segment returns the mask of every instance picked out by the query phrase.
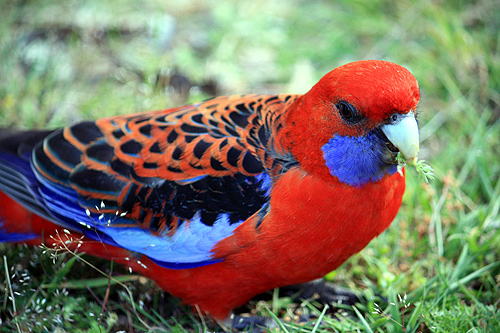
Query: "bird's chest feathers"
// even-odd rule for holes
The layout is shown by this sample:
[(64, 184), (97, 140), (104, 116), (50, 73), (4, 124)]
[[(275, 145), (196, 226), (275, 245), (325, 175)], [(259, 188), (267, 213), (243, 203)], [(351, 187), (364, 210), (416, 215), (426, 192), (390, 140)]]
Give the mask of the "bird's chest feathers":
[(389, 175), (377, 182), (367, 184), (361, 187), (356, 187), (339, 184), (334, 185), (296, 168), (286, 173), (276, 182), (271, 198), (269, 214), (260, 229), (262, 241), (269, 240), (269, 246), (279, 258), (300, 264), (313, 263), (319, 267), (313, 269), (328, 271), (334, 269), (350, 256), (359, 251), (372, 239), (386, 229), (395, 217), (400, 206), (405, 187), (404, 176), (399, 174)]

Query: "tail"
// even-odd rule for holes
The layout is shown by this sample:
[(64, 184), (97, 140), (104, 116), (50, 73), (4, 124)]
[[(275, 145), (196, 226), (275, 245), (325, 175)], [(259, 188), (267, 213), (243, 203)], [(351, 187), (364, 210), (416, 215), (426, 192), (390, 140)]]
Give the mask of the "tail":
[(36, 242), (40, 236), (36, 229), (43, 225), (50, 225), (50, 213), (37, 201), (36, 179), (30, 165), (30, 156), (33, 148), (40, 144), (44, 138), (54, 131), (40, 130), (25, 131), (6, 129), (0, 129), (0, 242)]

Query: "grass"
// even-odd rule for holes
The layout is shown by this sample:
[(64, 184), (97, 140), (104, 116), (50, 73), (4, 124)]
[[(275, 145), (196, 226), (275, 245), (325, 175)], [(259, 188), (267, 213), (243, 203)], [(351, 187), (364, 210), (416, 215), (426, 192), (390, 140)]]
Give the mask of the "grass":
[[(422, 95), (419, 111), (422, 147), (420, 156), (434, 168), (435, 179), (426, 185), (411, 168), (407, 173), (407, 188), (402, 208), (391, 228), (326, 278), (359, 292), (367, 300), (355, 307), (322, 308), (311, 299), (294, 307), (289, 300), (274, 296), (272, 301), (251, 303), (252, 312), (272, 317), (293, 318), (298, 312), (314, 314), (319, 319), (302, 326), (284, 323), (280, 330), (291, 332), (500, 332), (500, 37), (500, 6), (496, 0), (459, 1), (403, 0), (351, 1), (195, 1), (169, 2), (146, 0), (139, 4), (133, 1), (23, 1), (1, 1), (0, 47), (0, 125), (25, 128), (62, 126), (79, 120), (174, 106), (197, 101), (218, 94), (265, 92), (304, 92), (326, 72), (348, 61), (373, 58), (390, 60), (410, 68), (419, 81)], [(6, 292), (0, 299), (0, 332), (22, 331), (91, 332), (185, 332), (206, 330), (208, 324), (147, 281), (105, 261), (63, 253), (52, 257), (41, 249), (0, 244), (3, 260), (0, 277)]]

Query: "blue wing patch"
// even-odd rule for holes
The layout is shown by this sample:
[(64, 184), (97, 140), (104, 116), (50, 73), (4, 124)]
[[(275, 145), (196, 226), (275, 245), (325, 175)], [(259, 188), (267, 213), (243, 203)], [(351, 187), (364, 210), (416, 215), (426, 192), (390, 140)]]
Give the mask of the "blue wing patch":
[(199, 213), (195, 217), (188, 222), (182, 223), (179, 228), (173, 236), (156, 236), (138, 227), (117, 227), (102, 225), (95, 223), (93, 227), (111, 238), (117, 245), (126, 249), (146, 255), (160, 265), (169, 268), (192, 268), (220, 261), (212, 258), (212, 248), (221, 240), (231, 235), (236, 228), (243, 222), (231, 224), (227, 214), (221, 214), (212, 226), (208, 226), (201, 222)]

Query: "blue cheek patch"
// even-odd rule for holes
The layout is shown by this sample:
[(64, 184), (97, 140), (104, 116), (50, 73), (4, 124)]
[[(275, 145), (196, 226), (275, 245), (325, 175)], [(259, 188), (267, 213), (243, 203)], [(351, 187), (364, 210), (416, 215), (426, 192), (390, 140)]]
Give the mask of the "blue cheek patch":
[(342, 182), (351, 186), (362, 186), (369, 182), (375, 182), (379, 180), (386, 174), (394, 174), (397, 170), (397, 166), (384, 163), (382, 160), (383, 153), (386, 148), (383, 140), (374, 133), (371, 132), (366, 135), (361, 137), (342, 136), (336, 135), (332, 138), (322, 148), (326, 165), (329, 169), (331, 174), (336, 177)]

